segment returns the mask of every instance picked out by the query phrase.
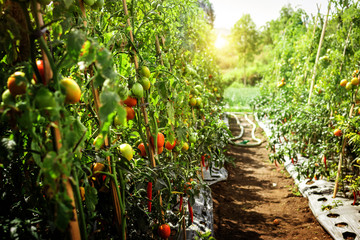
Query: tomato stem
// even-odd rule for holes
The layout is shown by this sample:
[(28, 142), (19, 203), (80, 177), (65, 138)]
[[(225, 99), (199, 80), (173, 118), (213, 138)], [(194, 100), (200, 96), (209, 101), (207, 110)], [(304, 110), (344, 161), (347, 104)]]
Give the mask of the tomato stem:
[(73, 188), (76, 205), (76, 209), (78, 210), (80, 231), (82, 240), (83, 239), (88, 239), (86, 229), (86, 223), (85, 216), (82, 203), (81, 196), (79, 188), (78, 176), (76, 171), (74, 170), (72, 176), (73, 174), (73, 181), (71, 181)]

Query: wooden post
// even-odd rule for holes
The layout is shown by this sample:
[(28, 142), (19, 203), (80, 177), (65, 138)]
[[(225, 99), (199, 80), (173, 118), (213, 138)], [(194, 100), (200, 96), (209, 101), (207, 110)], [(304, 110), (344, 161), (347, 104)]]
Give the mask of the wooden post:
[[(45, 85), (47, 85), (52, 78), (53, 77), (53, 73), (49, 63), (49, 60), (43, 49), (41, 49), (42, 53), (44, 67), (44, 71), (45, 79), (43, 79)], [(41, 7), (40, 3), (36, 3), (36, 11), (38, 23), (39, 28), (40, 27), (44, 26), (44, 22), (43, 19), (41, 12)], [(46, 40), (45, 36), (43, 35), (44, 40)]]
[(315, 82), (315, 80), (317, 68), (318, 63), (320, 55), (321, 49), (325, 34), (326, 26), (327, 28), (328, 17), (331, 7), (331, 1), (329, 1), (328, 4), (328, 8), (323, 27), (321, 37), (319, 43), (316, 59), (314, 66), (312, 79), (311, 80), (311, 84), (309, 93), (308, 104), (312, 103), (311, 102), (311, 98)]
[(344, 138), (342, 148), (342, 150), (340, 154), (340, 158), (339, 160), (337, 174), (335, 184), (333, 195), (333, 198), (335, 198), (338, 191), (339, 180), (341, 175), (341, 170), (342, 164), (345, 148), (347, 142), (347, 138)]
[[(309, 55), (306, 61), (304, 68), (305, 68), (304, 78), (303, 80), (305, 84), (306, 82), (308, 71), (308, 66), (310, 58), (311, 52), (312, 46), (313, 48), (313, 43), (312, 43), (309, 48)], [(316, 16), (315, 20), (314, 25), (312, 36), (312, 40), (314, 38), (316, 31), (317, 24), (319, 15), (319, 13)], [(320, 13), (320, 8), (318, 5), (318, 13), (319, 11)]]

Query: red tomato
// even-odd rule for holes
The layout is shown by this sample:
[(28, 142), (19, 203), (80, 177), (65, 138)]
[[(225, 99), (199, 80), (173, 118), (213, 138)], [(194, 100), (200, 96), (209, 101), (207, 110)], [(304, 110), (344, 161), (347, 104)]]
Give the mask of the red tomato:
[(170, 237), (171, 231), (170, 226), (167, 224), (161, 224), (163, 225), (159, 226), (158, 231), (159, 236), (163, 239), (166, 239)]

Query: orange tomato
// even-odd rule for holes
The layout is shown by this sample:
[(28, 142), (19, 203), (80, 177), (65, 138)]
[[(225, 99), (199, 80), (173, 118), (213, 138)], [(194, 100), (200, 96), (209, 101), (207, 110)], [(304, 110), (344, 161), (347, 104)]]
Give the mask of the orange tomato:
[(65, 88), (65, 92), (66, 96), (65, 101), (67, 103), (73, 104), (79, 102), (81, 95), (81, 90), (78, 84), (73, 79), (69, 78), (65, 78), (60, 81), (60, 84)]
[(157, 153), (160, 154), (163, 152), (164, 147), (160, 147), (160, 149), (159, 147)]
[(165, 144), (165, 148), (170, 151), (176, 146), (176, 141), (175, 139), (172, 145), (168, 140)]
[(144, 143), (140, 143), (138, 146), (138, 148), (140, 151), (140, 156), (144, 157), (147, 156)]
[(342, 136), (342, 132), (341, 129), (335, 129), (334, 131), (334, 135), (338, 137)]
[(134, 119), (135, 116), (135, 112), (133, 108), (131, 107), (125, 107), (127, 114), (127, 120), (131, 120)]
[(137, 99), (130, 96), (128, 96), (126, 100), (122, 102), (125, 104), (129, 107), (133, 107), (137, 105)]
[[(21, 72), (15, 72), (9, 77), (7, 82), (7, 86), (11, 94), (11, 95), (15, 96), (24, 94), (26, 92), (27, 86), (26, 82), (25, 81), (25, 73)], [(18, 79), (18, 83), (16, 83), (16, 79)]]
[[(164, 135), (160, 132), (158, 132), (157, 141), (157, 148), (163, 147), (165, 142)], [(151, 143), (154, 147), (154, 139), (151, 135)]]

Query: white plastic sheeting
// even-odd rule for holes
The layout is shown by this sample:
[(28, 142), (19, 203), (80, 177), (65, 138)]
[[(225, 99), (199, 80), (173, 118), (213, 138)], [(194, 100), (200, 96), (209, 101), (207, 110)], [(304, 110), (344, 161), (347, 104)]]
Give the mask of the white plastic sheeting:
[[(332, 198), (333, 195), (334, 183), (323, 180), (313, 180), (302, 178), (298, 179), (298, 174), (295, 169), (296, 165), (300, 165), (308, 159), (299, 155), (298, 156), (298, 162), (294, 165), (292, 163), (290, 158), (286, 158), (284, 165), (288, 172), (294, 179), (300, 191), (304, 197), (308, 198), (309, 202), (309, 206), (318, 221), (328, 232), (335, 240), (352, 239), (360, 240), (360, 206), (352, 206), (353, 201), (345, 197), (338, 193), (336, 198)], [(272, 134), (270, 127), (272, 123), (270, 120), (260, 120), (256, 118), (259, 125), (264, 131), (268, 137)], [(321, 210), (327, 206), (330, 206), (331, 210)], [(276, 148), (279, 148), (277, 144)]]
[[(186, 239), (191, 240), (198, 236), (197, 232), (205, 233), (210, 231), (213, 237), (213, 204), (211, 190), (208, 186), (207, 188), (202, 188), (198, 197), (195, 198), (195, 204), (191, 207), (193, 207), (193, 222), (186, 230)], [(214, 167), (206, 169), (207, 168), (203, 167), (204, 181), (209, 185), (211, 185), (218, 182), (227, 180), (228, 176), (228, 171), (224, 168), (218, 168)], [(189, 216), (188, 205), (184, 204), (184, 207), (186, 212), (185, 216)], [(180, 232), (178, 239), (183, 239), (183, 233)], [(185, 197), (183, 202), (187, 204), (187, 200)], [(229, 124), (225, 121), (224, 121), (227, 125)]]

